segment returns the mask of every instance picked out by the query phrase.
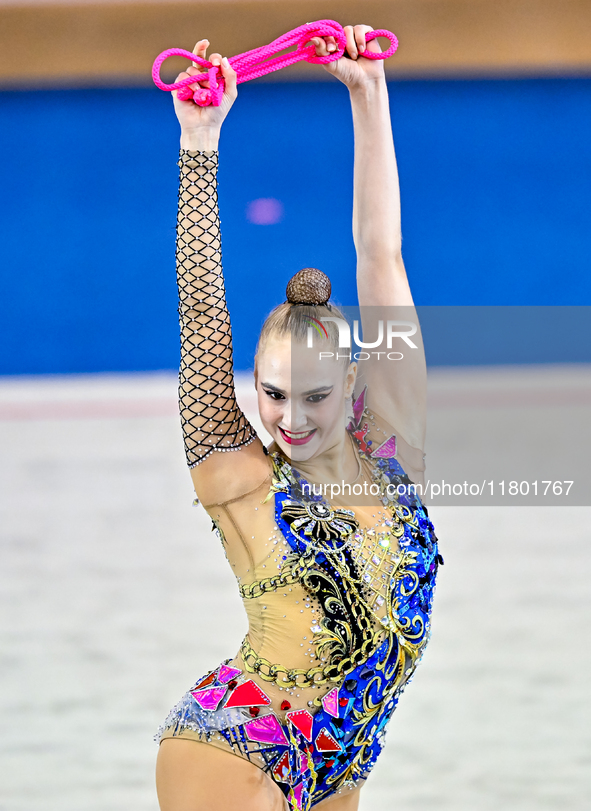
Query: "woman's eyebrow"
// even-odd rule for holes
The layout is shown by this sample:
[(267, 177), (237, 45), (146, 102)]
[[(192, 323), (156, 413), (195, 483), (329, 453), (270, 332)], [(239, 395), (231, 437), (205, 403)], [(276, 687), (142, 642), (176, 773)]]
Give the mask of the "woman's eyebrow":
[(283, 394), (285, 394), (285, 391), (271, 384), (265, 382), (261, 382), (261, 386), (264, 388)]
[(302, 394), (307, 395), (308, 395), (325, 392), (326, 391), (333, 391), (331, 390), (335, 387), (334, 386), (330, 386), (326, 385), (328, 386), (323, 386), (307, 391)]

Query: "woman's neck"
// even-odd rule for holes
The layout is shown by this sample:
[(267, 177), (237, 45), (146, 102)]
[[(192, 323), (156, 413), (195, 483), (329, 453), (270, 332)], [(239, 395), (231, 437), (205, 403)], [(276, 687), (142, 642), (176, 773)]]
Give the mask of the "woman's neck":
[(353, 443), (348, 432), (344, 431), (338, 441), (318, 456), (306, 461), (290, 461), (294, 468), (300, 473), (312, 484), (326, 484), (346, 482), (353, 483), (358, 477), (360, 473), (360, 463), (354, 448)]

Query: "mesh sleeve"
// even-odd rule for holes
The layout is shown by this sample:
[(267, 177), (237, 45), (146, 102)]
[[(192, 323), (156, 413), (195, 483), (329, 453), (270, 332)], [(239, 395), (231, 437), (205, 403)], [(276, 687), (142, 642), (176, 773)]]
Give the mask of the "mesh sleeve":
[(179, 162), (180, 172), (176, 255), (181, 345), (181, 358), (179, 378), (179, 405), (187, 462), (191, 468), (202, 462), (215, 451), (236, 451), (254, 440), (256, 433), (238, 406), (235, 396), (230, 319), (226, 303), (221, 261), (221, 239), (218, 209), (217, 180), (218, 152), (191, 152), (181, 149)]

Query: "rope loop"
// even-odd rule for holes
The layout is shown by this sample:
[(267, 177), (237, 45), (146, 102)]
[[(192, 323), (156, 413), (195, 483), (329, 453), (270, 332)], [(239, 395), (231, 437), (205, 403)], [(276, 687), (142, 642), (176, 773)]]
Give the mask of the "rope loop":
[[(327, 64), (342, 57), (346, 47), (346, 37), (343, 27), (333, 20), (322, 20), (300, 26), (288, 32), (269, 44), (230, 58), (229, 62), (236, 72), (238, 84), (260, 77), (301, 61), (317, 64)], [(179, 48), (171, 48), (161, 53), (154, 62), (152, 69), (152, 78), (157, 87), (166, 91), (177, 91), (177, 97), (181, 100), (192, 100), (200, 106), (220, 106), (226, 85), (220, 68), (190, 52)], [(206, 72), (186, 77), (180, 81), (168, 84), (162, 81), (160, 72), (163, 61), (172, 56), (181, 56), (205, 68)], [(398, 47), (398, 40), (394, 34), (383, 28), (366, 33), (366, 43), (381, 36), (387, 38), (391, 43), (389, 48), (382, 52), (365, 51), (361, 56), (374, 60), (383, 60), (394, 54)], [(334, 36), (338, 50), (324, 56), (316, 56), (314, 45), (305, 45), (314, 37), (325, 37)], [(189, 85), (200, 85), (209, 82), (209, 88), (199, 87), (194, 90)], [(295, 50), (279, 55), (281, 51), (294, 46)]]

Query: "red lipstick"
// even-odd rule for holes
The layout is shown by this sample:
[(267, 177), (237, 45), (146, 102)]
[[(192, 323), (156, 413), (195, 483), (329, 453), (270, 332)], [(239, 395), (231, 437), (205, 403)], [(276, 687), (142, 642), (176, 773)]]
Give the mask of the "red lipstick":
[(279, 429), (284, 440), (291, 445), (302, 445), (309, 442), (316, 432), (317, 429), (313, 429), (308, 432), (287, 432), (279, 426)]

